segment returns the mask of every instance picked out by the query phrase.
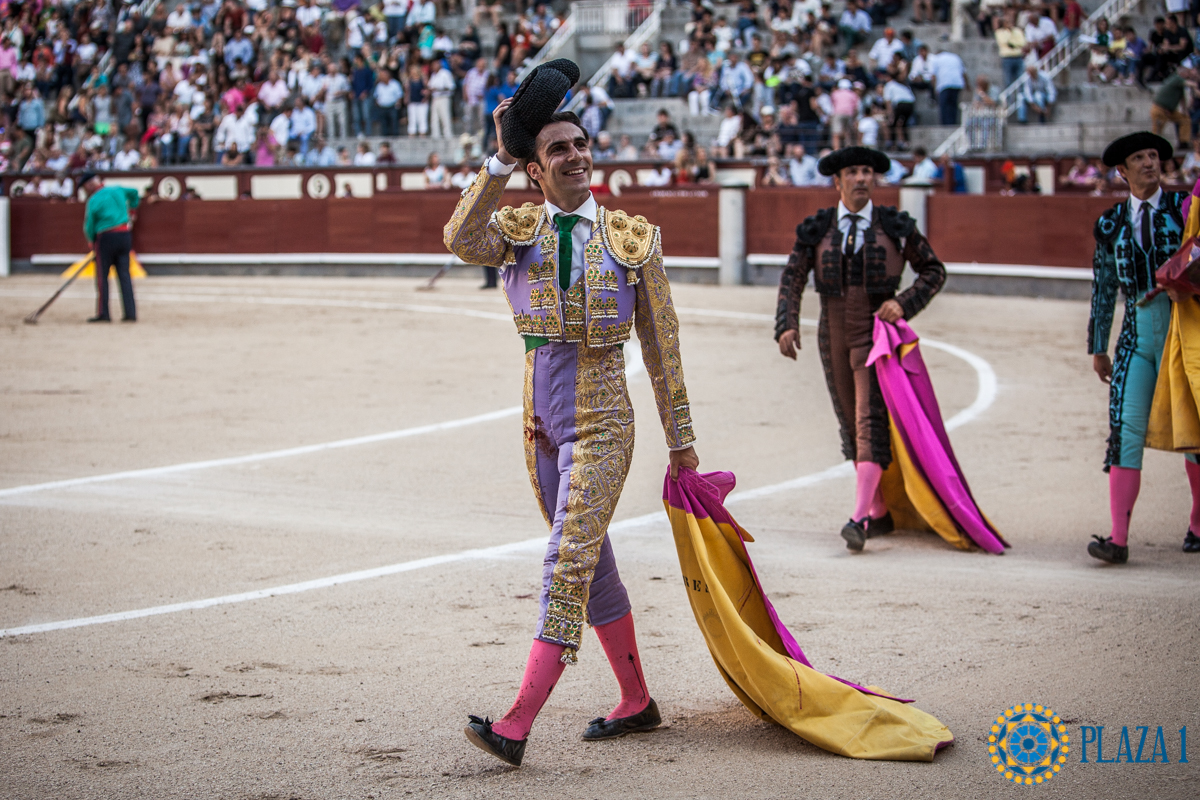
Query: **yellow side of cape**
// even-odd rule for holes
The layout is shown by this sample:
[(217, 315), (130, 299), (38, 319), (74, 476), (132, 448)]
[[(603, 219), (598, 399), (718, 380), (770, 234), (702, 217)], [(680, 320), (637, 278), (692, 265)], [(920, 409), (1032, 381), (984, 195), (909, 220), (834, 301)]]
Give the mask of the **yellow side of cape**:
[[(1148, 423), (1146, 445), (1151, 448), (1182, 453), (1200, 453), (1200, 298), (1192, 297), (1182, 302), (1173, 304), (1171, 320)], [(1193, 211), (1200, 205), (1198, 201), (1193, 203)]]
[(891, 698), (866, 694), (788, 657), (745, 559), (745, 550), (734, 527), (666, 505), (693, 611), (718, 670), (738, 699), (756, 716), (779, 723), (807, 741), (826, 750), (854, 758), (885, 760), (932, 761), (939, 745), (954, 740), (948, 728), (930, 714)]

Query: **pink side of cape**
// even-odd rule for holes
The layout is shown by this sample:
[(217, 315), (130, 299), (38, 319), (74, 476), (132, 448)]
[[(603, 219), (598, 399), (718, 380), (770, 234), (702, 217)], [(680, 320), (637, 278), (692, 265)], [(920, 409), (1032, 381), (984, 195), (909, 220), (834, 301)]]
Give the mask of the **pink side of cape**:
[[(890, 415), (913, 461), (958, 527), (982, 548), (992, 553), (1001, 553), (1009, 546), (984, 516), (974, 500), (949, 440), (929, 375), (916, 342), (919, 338), (903, 319), (894, 324), (875, 318), (874, 344), (866, 363), (875, 365), (879, 384)], [(910, 344), (915, 345), (901, 356), (901, 347)]]

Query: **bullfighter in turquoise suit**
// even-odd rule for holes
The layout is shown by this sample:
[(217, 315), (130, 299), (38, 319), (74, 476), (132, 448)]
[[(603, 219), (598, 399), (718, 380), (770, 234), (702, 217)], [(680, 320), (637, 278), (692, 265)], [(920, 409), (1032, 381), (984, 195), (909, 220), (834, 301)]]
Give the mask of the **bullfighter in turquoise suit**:
[[(1109, 472), (1112, 532), (1109, 537), (1095, 537), (1087, 549), (1092, 556), (1111, 563), (1124, 563), (1128, 557), (1127, 538), (1131, 514), (1138, 495), (1148, 420), (1171, 314), (1171, 302), (1165, 293), (1144, 299), (1157, 286), (1155, 271), (1180, 248), (1184, 226), (1183, 203), (1188, 194), (1161, 189), (1161, 163), (1172, 157), (1172, 147), (1167, 140), (1146, 131), (1116, 139), (1104, 152), (1104, 164), (1117, 168), (1129, 183), (1131, 195), (1102, 214), (1095, 224), (1094, 274), (1087, 348), (1100, 379), (1110, 383), (1109, 421), (1110, 431), (1104, 469)], [(1107, 356), (1118, 291), (1124, 296), (1124, 316), (1112, 360)], [(1200, 542), (1190, 532), (1184, 547), (1187, 552), (1200, 551)]]

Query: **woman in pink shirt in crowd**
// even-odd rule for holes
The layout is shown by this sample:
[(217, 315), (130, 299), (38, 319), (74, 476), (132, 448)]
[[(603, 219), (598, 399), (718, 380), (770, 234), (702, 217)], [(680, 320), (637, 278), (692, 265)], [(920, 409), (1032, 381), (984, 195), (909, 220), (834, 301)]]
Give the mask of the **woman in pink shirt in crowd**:
[(850, 80), (844, 78), (838, 81), (837, 87), (829, 94), (833, 112), (830, 124), (832, 139), (832, 146), (835, 150), (854, 143), (855, 122), (861, 105), (861, 101)]

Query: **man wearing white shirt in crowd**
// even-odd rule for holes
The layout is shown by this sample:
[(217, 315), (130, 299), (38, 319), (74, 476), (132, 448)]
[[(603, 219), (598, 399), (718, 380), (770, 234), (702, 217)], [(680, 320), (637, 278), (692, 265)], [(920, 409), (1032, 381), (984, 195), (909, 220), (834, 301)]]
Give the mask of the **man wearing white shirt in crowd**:
[(633, 75), (635, 67), (635, 56), (627, 52), (623, 43), (618, 43), (610, 62), (611, 66), (611, 76), (609, 86), (611, 93), (622, 97), (633, 95)]
[(915, 96), (911, 88), (892, 75), (883, 88), (883, 98), (887, 111), (887, 143), (906, 146), (908, 137), (907, 128), (915, 106)]
[(869, 14), (860, 8), (857, 0), (847, 0), (846, 7), (839, 19), (839, 32), (848, 47), (853, 47), (865, 41), (871, 30), (872, 22)]
[(112, 166), (114, 170), (119, 172), (130, 171), (136, 168), (140, 155), (136, 148), (136, 141), (131, 137), (127, 137), (123, 143), (122, 148), (114, 157)]
[[(388, 36), (395, 36), (403, 30), (408, 13), (410, 4), (409, 0), (384, 0), (382, 8), (386, 21)], [(365, 21), (365, 16), (357, 19)]]
[(452, 38), (448, 36), (445, 32), (439, 32), (433, 42), (432, 48), (435, 54), (440, 53), (447, 56), (457, 48)]
[(959, 94), (966, 84), (967, 77), (962, 59), (955, 53), (943, 47), (931, 60), (930, 64), (933, 72), (933, 83), (937, 93), (939, 112), (939, 124), (946, 126), (959, 124)]
[(296, 99), (296, 105), (292, 112), (290, 138), (299, 140), (299, 156), (303, 157), (307, 153), (312, 136), (317, 133), (317, 117), (313, 109), (305, 101), (303, 96)]
[(373, 94), (383, 136), (393, 136), (398, 135), (398, 104), (404, 92), (403, 88), (387, 69), (382, 69), (373, 90)]
[(171, 30), (180, 31), (185, 31), (195, 26), (195, 24), (187, 4), (181, 2), (168, 16), (166, 22), (166, 28)]
[(303, 28), (312, 28), (318, 25), (323, 15), (323, 11), (310, 0), (300, 0), (300, 5), (296, 11), (296, 19), (299, 25)]
[(903, 51), (904, 45), (895, 35), (894, 29), (889, 27), (884, 30), (884, 36), (875, 42), (868, 54), (868, 59), (876, 70), (885, 70), (889, 68), (897, 54)]
[(238, 129), (240, 125), (238, 110), (234, 109), (223, 116), (214, 135), (213, 145), (218, 163), (224, 162), (226, 153), (238, 151)]
[(740, 54), (736, 51), (730, 51), (728, 58), (721, 72), (719, 84), (722, 98), (726, 96), (737, 106), (742, 107), (748, 103), (754, 84), (754, 74), (748, 65), (741, 60)]
[(474, 66), (465, 76), (463, 82), (463, 121), (466, 132), (474, 135), (483, 129), (484, 96), (486, 91), (489, 74), (487, 59), (481, 57), (476, 62)]
[(428, 87), (432, 96), (430, 136), (435, 137), (449, 137), (453, 135), (451, 116), (452, 97), (456, 87), (455, 79), (443, 60), (439, 60), (436, 64), (435, 70), (429, 80)]
[(290, 105), (285, 101), (281, 107), (278, 114), (273, 118), (269, 125), (271, 131), (280, 147), (285, 149), (291, 137), (291, 120), (292, 110)]
[(194, 97), (196, 90), (187, 78), (182, 78), (176, 85), (173, 91), (173, 95), (176, 102), (190, 108), (194, 103)]
[(792, 185), (803, 187), (821, 185), (821, 177), (818, 170), (818, 162), (815, 157), (807, 153), (803, 144), (795, 143), (788, 146), (788, 173)]
[(307, 154), (301, 161), (303, 165), (317, 167), (329, 167), (336, 166), (337, 162), (337, 152), (327, 143), (323, 137), (318, 136), (313, 140), (313, 145)]
[(925, 44), (920, 44), (917, 49), (917, 54), (912, 61), (909, 70), (909, 84), (914, 91), (925, 89), (930, 91), (931, 98), (936, 102), (936, 94), (933, 88), (933, 71), (928, 48)]
[[(323, 112), (325, 95), (328, 79), (324, 72), (323, 65), (314, 58), (310, 60), (308, 72), (302, 75), (299, 80), (301, 94), (313, 111), (315, 116)], [(321, 126), (319, 118), (316, 125)]]
[(433, 0), (414, 0), (408, 15), (406, 23), (409, 28), (415, 27), (418, 28), (426, 24), (434, 24), (436, 20), (436, 6)]
[(922, 147), (917, 147), (913, 149), (914, 165), (911, 176), (907, 182), (932, 183), (936, 180), (939, 172), (939, 167), (927, 154), (926, 150)]
[(350, 137), (348, 110), (348, 102), (350, 91), (349, 78), (341, 72), (341, 67), (336, 61), (329, 65), (329, 73), (325, 89), (325, 105), (324, 110), (326, 121), (325, 136), (331, 138)]
[(1053, 48), (1058, 35), (1058, 29), (1054, 22), (1048, 14), (1044, 6), (1037, 18), (1031, 14), (1024, 30), (1026, 42), (1035, 50), (1038, 57), (1043, 56)]

